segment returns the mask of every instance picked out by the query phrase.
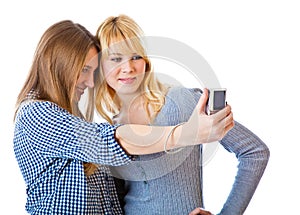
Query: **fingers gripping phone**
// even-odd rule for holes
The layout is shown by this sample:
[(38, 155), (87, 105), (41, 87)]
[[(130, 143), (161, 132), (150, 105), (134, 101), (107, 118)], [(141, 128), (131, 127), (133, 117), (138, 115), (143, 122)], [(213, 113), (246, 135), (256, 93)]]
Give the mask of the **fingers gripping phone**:
[(214, 114), (215, 113), (222, 109), (226, 106), (226, 89), (224, 88), (212, 88), (208, 90), (209, 94), (208, 103), (207, 101), (206, 111), (208, 115)]

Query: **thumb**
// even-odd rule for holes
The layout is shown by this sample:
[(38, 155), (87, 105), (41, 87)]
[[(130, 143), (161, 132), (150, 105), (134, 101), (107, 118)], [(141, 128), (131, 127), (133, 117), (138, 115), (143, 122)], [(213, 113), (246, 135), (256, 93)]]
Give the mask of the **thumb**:
[(203, 92), (200, 98), (196, 107), (196, 110), (200, 111), (198, 112), (204, 114), (206, 113), (206, 107), (208, 99), (208, 90), (209, 89), (205, 88), (204, 87)]

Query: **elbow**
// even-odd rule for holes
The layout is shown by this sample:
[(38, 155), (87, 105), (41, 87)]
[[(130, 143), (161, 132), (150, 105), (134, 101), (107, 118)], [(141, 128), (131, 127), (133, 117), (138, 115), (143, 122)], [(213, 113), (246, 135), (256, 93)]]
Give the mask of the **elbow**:
[(267, 165), (269, 161), (270, 155), (270, 150), (268, 146), (266, 144), (262, 143), (261, 143), (259, 147), (255, 148), (257, 149), (253, 151), (254, 152), (250, 154), (250, 158), (253, 158), (250, 160), (256, 160), (254, 161), (260, 163), (260, 165), (258, 165), (262, 168), (265, 168)]
[(270, 149), (266, 146), (265, 150), (264, 151), (266, 159), (269, 160), (270, 156)]
[(270, 150), (269, 148), (265, 143), (261, 142), (262, 143), (258, 146), (260, 147), (257, 147), (257, 153), (260, 159), (263, 160), (268, 161), (270, 157)]
[(270, 150), (269, 148), (264, 142), (260, 141), (256, 141), (255, 144), (252, 141), (251, 147), (239, 154), (237, 154), (237, 158), (241, 161), (243, 161), (246, 163), (250, 162), (260, 167), (261, 168), (265, 168), (267, 165), (269, 161), (270, 155)]
[(268, 162), (270, 157), (270, 150), (268, 146), (264, 145), (263, 150), (261, 152), (262, 156), (261, 156), (264, 161), (265, 161), (265, 165), (267, 165)]

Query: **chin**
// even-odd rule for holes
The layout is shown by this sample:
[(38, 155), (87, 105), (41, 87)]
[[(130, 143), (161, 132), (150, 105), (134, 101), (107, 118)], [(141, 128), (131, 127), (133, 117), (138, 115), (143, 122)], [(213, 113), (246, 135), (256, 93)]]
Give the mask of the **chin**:
[(119, 87), (116, 91), (117, 93), (124, 94), (134, 94), (138, 92), (139, 90), (139, 88), (138, 87), (130, 86), (122, 85), (124, 86)]
[(75, 102), (79, 102), (81, 98), (81, 97), (82, 96), (77, 94), (74, 99)]
[(138, 91), (134, 89), (121, 89), (123, 90), (118, 90), (117, 92), (118, 94), (129, 95), (138, 93)]

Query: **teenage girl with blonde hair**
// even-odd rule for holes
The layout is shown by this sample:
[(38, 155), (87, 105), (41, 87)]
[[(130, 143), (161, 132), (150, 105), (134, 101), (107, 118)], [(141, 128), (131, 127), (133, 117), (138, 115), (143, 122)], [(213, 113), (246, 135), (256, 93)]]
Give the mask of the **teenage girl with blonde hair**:
[[(125, 15), (108, 17), (97, 29), (97, 37), (100, 42), (102, 55), (100, 67), (102, 82), (99, 86), (95, 100), (97, 111), (109, 121), (115, 123), (149, 124), (158, 126), (175, 125), (188, 121), (199, 99), (207, 95), (205, 90), (203, 94), (200, 89), (190, 89), (178, 86), (172, 86), (164, 85), (155, 78), (151, 62), (147, 55), (144, 40), (144, 33), (138, 24), (132, 19)], [(204, 207), (202, 184), (202, 145), (185, 148), (180, 151), (171, 153), (167, 150), (158, 154), (137, 156), (133, 162), (125, 166), (110, 168), (115, 176), (121, 201), (126, 215), (147, 214), (189, 214), (194, 208)], [(235, 121), (234, 127), (220, 140), (220, 144), (227, 150), (235, 154), (239, 162), (237, 174), (230, 193), (219, 214), (235, 215), (244, 213), (263, 174), (269, 159), (269, 150), (262, 140), (241, 124)], [(199, 214), (210, 214), (209, 212), (199, 211)], [(216, 179), (218, 184), (221, 179)], [(182, 132), (189, 132), (187, 129)]]

